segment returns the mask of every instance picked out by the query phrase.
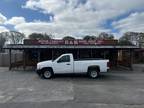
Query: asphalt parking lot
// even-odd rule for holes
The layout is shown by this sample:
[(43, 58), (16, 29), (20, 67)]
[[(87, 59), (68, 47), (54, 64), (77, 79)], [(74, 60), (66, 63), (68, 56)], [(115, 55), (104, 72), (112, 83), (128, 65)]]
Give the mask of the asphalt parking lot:
[(56, 107), (63, 108), (74, 108), (72, 107), (79, 108), (134, 108), (144, 108), (144, 72), (130, 71), (123, 70), (119, 71), (110, 71), (109, 73), (101, 75), (98, 79), (89, 79), (89, 78), (85, 76), (75, 75), (70, 76), (64, 75), (60, 75), (50, 80), (46, 80), (39, 78), (35, 72), (33, 71), (8, 71), (8, 68), (0, 68), (0, 108), (20, 108), (18, 107), (25, 108), (31, 107), (38, 108), (44, 108), (51, 107), (58, 108)]

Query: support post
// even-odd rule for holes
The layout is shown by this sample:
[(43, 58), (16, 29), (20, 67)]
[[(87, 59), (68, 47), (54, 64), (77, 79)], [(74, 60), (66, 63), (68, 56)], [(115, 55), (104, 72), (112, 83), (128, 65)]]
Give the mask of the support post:
[(77, 51), (77, 59), (79, 59), (79, 48)]
[(93, 56), (93, 52), (91, 48), (90, 50), (90, 56), (92, 59)]
[(115, 61), (116, 60), (115, 62), (117, 64), (115, 64), (117, 68), (118, 66), (118, 50), (116, 50), (115, 54), (116, 52), (115, 56), (116, 55), (115, 59), (116, 57)]
[(40, 58), (41, 54), (40, 56), (40, 50), (38, 50), (38, 62), (42, 61), (40, 60), (41, 56)]
[(104, 52), (104, 59), (106, 59), (106, 52), (104, 50), (103, 54)]
[(26, 57), (25, 50), (23, 50), (23, 67), (24, 71), (26, 67)]
[(130, 50), (130, 70), (133, 71), (133, 50)]
[(53, 54), (53, 48), (51, 53), (52, 57), (52, 61), (54, 59)]
[(9, 49), (9, 69), (10, 71), (12, 67), (11, 58), (11, 49)]

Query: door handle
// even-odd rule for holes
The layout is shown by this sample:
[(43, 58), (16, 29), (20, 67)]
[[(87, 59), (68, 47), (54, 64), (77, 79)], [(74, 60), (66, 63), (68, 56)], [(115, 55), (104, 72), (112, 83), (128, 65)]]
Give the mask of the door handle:
[(69, 63), (65, 65), (71, 65)]

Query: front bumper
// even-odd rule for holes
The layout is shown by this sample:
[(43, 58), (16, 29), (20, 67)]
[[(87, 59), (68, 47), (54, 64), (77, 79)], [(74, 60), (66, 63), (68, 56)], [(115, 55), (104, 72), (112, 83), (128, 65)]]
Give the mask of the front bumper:
[(36, 70), (36, 72), (40, 77), (41, 73), (41, 70)]

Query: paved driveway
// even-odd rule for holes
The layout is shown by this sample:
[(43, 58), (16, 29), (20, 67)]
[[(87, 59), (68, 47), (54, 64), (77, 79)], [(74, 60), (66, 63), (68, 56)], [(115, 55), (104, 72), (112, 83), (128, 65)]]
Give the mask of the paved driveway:
[(13, 108), (21, 106), (22, 108), (36, 106), (34, 107), (38, 108), (42, 106), (47, 108), (48, 105), (52, 107), (71, 107), (69, 108), (75, 107), (77, 108), (82, 107), (86, 107), (94, 108), (92, 107), (105, 108), (144, 108), (144, 72), (119, 71), (112, 71), (106, 74), (101, 75), (98, 79), (92, 80), (94, 79), (90, 79), (85, 76), (68, 76), (66, 75), (56, 76), (56, 78), (49, 80), (40, 79), (34, 71), (10, 71), (9, 72), (7, 68), (0, 68), (0, 108), (13, 107)]

